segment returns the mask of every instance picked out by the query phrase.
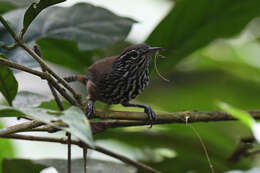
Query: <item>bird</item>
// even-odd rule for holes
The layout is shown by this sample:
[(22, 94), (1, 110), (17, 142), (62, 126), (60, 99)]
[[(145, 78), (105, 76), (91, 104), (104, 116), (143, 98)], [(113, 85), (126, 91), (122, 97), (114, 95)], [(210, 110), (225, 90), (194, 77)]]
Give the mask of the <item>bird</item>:
[(143, 92), (148, 85), (150, 80), (149, 73), (149, 65), (153, 54), (164, 49), (160, 47), (152, 47), (146, 44), (135, 44), (137, 45), (132, 45), (126, 48), (117, 56), (113, 56), (101, 59), (89, 67), (88, 67), (86, 75), (76, 75), (63, 78), (68, 82), (79, 81), (83, 83), (86, 87), (88, 95), (87, 96), (87, 107), (86, 116), (90, 118), (95, 115), (95, 107), (94, 105), (96, 101), (100, 101), (109, 105), (116, 104), (120, 104), (125, 107), (134, 107), (143, 108), (148, 117), (147, 123), (151, 125), (156, 122), (157, 117), (155, 113), (150, 106), (143, 104), (133, 104), (129, 101), (136, 98), (139, 94)]

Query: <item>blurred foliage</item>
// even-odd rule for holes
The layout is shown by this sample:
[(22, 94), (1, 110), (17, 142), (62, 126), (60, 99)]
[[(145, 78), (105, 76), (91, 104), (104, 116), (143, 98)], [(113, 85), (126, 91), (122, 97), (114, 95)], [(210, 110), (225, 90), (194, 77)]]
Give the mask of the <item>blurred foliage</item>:
[[(44, 168), (53, 167), (59, 172), (57, 173), (67, 173), (66, 167), (63, 166), (67, 164), (67, 160), (57, 159), (49, 159), (37, 160), (15, 159), (5, 159), (3, 162), (3, 171), (6, 173), (29, 173), (27, 172), (34, 173), (40, 173), (40, 171), (46, 169)], [(119, 163), (112, 162), (99, 160), (95, 159), (88, 159), (87, 161), (88, 165), (87, 167), (87, 171), (91, 173), (98, 173), (102, 172), (111, 173), (135, 173), (136, 169), (132, 167)], [(82, 173), (84, 172), (83, 167), (83, 160), (81, 159), (73, 159), (72, 162), (72, 170), (70, 170), (74, 173)]]
[(173, 8), (168, 14), (154, 30), (147, 40), (148, 44), (160, 46), (166, 48), (166, 55), (171, 58), (171, 62), (164, 62), (161, 66), (163, 70), (169, 70), (181, 60), (196, 50), (207, 45), (208, 44), (218, 38), (225, 38), (233, 36), (241, 32), (242, 29), (254, 18), (260, 15), (260, 0), (250, 0), (246, 1), (242, 0), (199, 0), (195, 1), (189, 0), (181, 0), (176, 2)]
[[(240, 109), (246, 110), (259, 109), (260, 87), (260, 51), (259, 32), (260, 22), (259, 18), (250, 23), (255, 17), (260, 16), (260, 0), (200, 0), (196, 1), (188, 0), (178, 0), (165, 18), (161, 21), (148, 38), (146, 42), (151, 45), (165, 47), (166, 51), (162, 53), (168, 58), (160, 61), (159, 66), (161, 71), (170, 78), (171, 82), (167, 83), (156, 77), (142, 95), (139, 96), (136, 102), (148, 104), (158, 111), (174, 112), (190, 110), (209, 111), (219, 110), (216, 102), (224, 101)], [(130, 147), (128, 152), (137, 153), (143, 157), (135, 155), (135, 158), (148, 164), (165, 173), (180, 172), (211, 172), (201, 143), (189, 126), (184, 124), (154, 126), (151, 130), (144, 127), (139, 127), (109, 130), (94, 137), (98, 140), (113, 140)], [(78, 72), (83, 73), (89, 65), (101, 57), (116, 55), (131, 43), (121, 40), (126, 37), (134, 21), (130, 19), (122, 18), (127, 24), (123, 30), (120, 39), (114, 40), (105, 45), (101, 44), (83, 51), (78, 45), (81, 38), (77, 37), (68, 40), (69, 34), (52, 38), (51, 27), (48, 36), (37, 35), (37, 29), (41, 27), (40, 23), (45, 19), (45, 13), (33, 22), (25, 36), (26, 42), (32, 46), (36, 42), (40, 45), (44, 58), (48, 61)], [(250, 158), (244, 158), (238, 163), (229, 163), (228, 158), (234, 151), (241, 137), (247, 136), (252, 133), (238, 122), (212, 122), (210, 123), (199, 123), (193, 124), (201, 136), (208, 150), (215, 172), (222, 172), (237, 169), (243, 170), (257, 166), (256, 161), (260, 157)], [(29, 66), (33, 65), (31, 58), (24, 59), (20, 57), (29, 57), (22, 50), (17, 48), (7, 53), (11, 59)], [(20, 10), (4, 14), (12, 23), (16, 24), (24, 11)], [(103, 33), (104, 27), (112, 27), (106, 20), (107, 16), (104, 16), (99, 28), (97, 34), (109, 35), (111, 33)], [(44, 102), (38, 107), (48, 109), (57, 110), (56, 102), (52, 101)], [(0, 26), (0, 40), (10, 44), (10, 38)], [(9, 10), (7, 6), (2, 6), (0, 1), (0, 13)], [(7, 108), (3, 108), (1, 113), (9, 113), (13, 115)], [(117, 105), (112, 109), (123, 109)], [(93, 42), (87, 40), (90, 46)], [(19, 28), (17, 32), (21, 29), (22, 21)], [(100, 104), (96, 107), (105, 107)], [(84, 16), (82, 12), (77, 15)], [(66, 108), (70, 107), (66, 103)]]
[[(103, 48), (121, 40), (125, 39), (135, 21), (129, 18), (118, 16), (103, 8), (93, 6), (93, 5), (85, 3), (79, 3), (69, 7), (50, 7), (44, 10), (33, 22), (28, 29), (24, 36), (24, 41), (30, 46), (34, 46), (35, 42), (47, 37), (64, 40), (71, 40), (71, 42), (65, 42), (61, 44), (56, 44), (52, 47), (54, 40), (46, 47), (42, 46), (41, 49), (49, 56), (48, 60), (53, 60), (53, 57), (57, 58), (53, 62), (68, 67), (68, 57), (71, 59), (77, 58), (84, 62), (83, 65), (91, 65), (87, 62), (92, 62), (88, 55), (82, 59), (82, 55), (87, 55), (84, 53), (80, 53), (77, 48), (73, 48), (75, 44), (81, 50), (88, 51), (92, 51), (99, 48)], [(4, 53), (12, 60), (27, 66), (34, 67), (38, 65), (30, 56), (19, 47), (15, 47), (12, 51), (7, 51), (0, 48), (0, 52)], [(23, 27), (23, 18), (25, 11), (24, 9), (17, 9), (3, 15), (4, 18), (9, 21), (11, 26), (18, 35)], [(12, 43), (12, 38), (4, 29), (2, 25), (0, 25), (0, 40), (8, 45)], [(67, 53), (62, 52), (60, 48), (63, 44), (68, 49), (68, 44), (72, 45), (67, 51), (72, 50), (81, 56), (78, 57), (74, 55), (73, 58), (71, 52), (67, 55), (64, 63), (63, 55)], [(83, 15), (81, 14), (88, 10), (88, 15)], [(74, 62), (76, 61), (70, 60), (69, 62)], [(50, 18), (53, 20), (45, 20)], [(55, 47), (59, 45), (57, 50)], [(62, 50), (66, 50), (63, 46)], [(75, 63), (70, 64), (75, 66)]]
[[(1, 137), (0, 142), (0, 149), (1, 147), (0, 152), (0, 173), (4, 173), (6, 172), (2, 172), (2, 163), (3, 159), (7, 157), (10, 158), (14, 157), (15, 153), (14, 155), (15, 152), (12, 144), (10, 141), (11, 140), (6, 139), (2, 139)], [(0, 123), (0, 129), (4, 127), (3, 126), (1, 122)]]

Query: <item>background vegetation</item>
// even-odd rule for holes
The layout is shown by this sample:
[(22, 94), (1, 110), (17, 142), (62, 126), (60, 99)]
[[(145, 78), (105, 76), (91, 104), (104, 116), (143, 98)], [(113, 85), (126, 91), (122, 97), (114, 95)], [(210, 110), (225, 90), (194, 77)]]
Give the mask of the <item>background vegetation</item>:
[[(158, 78), (152, 68), (153, 82), (136, 101), (151, 105), (158, 112), (175, 112), (191, 110), (206, 111), (222, 110), (218, 107), (217, 101), (223, 101), (243, 110), (252, 110), (259, 109), (260, 85), (260, 41), (260, 0), (175, 0), (172, 8), (167, 15), (154, 29), (145, 42), (150, 45), (162, 47), (166, 49), (162, 54), (168, 58), (158, 60), (159, 70), (170, 79), (169, 84)], [(28, 1), (0, 0), (0, 14), (6, 19), (18, 35), (22, 28), (27, 29), (23, 40), (31, 47), (36, 43), (40, 46), (44, 60), (70, 70), (74, 73), (84, 73), (87, 67), (97, 60), (110, 55), (119, 54), (122, 49), (133, 43), (125, 40), (136, 20), (116, 15), (105, 9), (85, 3), (80, 3), (70, 7), (50, 7), (45, 9), (33, 20), (34, 12), (29, 13), (26, 21), (24, 21), (24, 14), (29, 5)], [(127, 153), (138, 153), (133, 155), (134, 159), (141, 161), (165, 173), (180, 172), (210, 172), (210, 168), (200, 141), (190, 126), (183, 124), (169, 124), (165, 125), (156, 125), (151, 129), (144, 127), (137, 127), (114, 129), (110, 129), (94, 136), (94, 141), (112, 141), (120, 146), (127, 146)], [(258, 144), (250, 145), (250, 152), (233, 162), (229, 159), (239, 145), (241, 138), (250, 136), (251, 132), (247, 128), (237, 121), (221, 122), (197, 123), (193, 124), (202, 138), (208, 150), (215, 172), (227, 172), (233, 170), (249, 170), (257, 172), (256, 167), (259, 167)], [(0, 90), (8, 103), (2, 102), (2, 106), (8, 104), (28, 115), (34, 116), (32, 112), (21, 109), (27, 105), (55, 110), (55, 102), (34, 93), (17, 93), (17, 83), (9, 68), (0, 65)], [(46, 167), (53, 166), (60, 172), (65, 172), (65, 160), (36, 160), (10, 159), (15, 157), (15, 146), (8, 140), (0, 139), (0, 168), (9, 173), (25, 170), (23, 172), (38, 172)], [(0, 23), (0, 52), (13, 61), (28, 67), (38, 67), (37, 62), (33, 59), (20, 47), (16, 46), (10, 50), (5, 49), (14, 42), (7, 30)], [(94, 168), (96, 162), (100, 162), (102, 168), (108, 171), (110, 166), (119, 172), (136, 172), (134, 168), (124, 167), (102, 161), (91, 161), (87, 163), (93, 166), (93, 170), (88, 172), (98, 172)], [(8, 115), (3, 107), (0, 111), (0, 118)], [(73, 160), (72, 168), (78, 168), (77, 164), (83, 160)], [(129, 110), (116, 105), (110, 109), (119, 110)], [(103, 104), (98, 104), (99, 108), (104, 108)], [(91, 139), (85, 139), (89, 145)], [(72, 108), (66, 113), (71, 114)], [(56, 3), (63, 2), (57, 0)], [(19, 72), (14, 70), (14, 74)], [(78, 172), (83, 170), (73, 170)], [(44, 0), (40, 1), (44, 4)]]

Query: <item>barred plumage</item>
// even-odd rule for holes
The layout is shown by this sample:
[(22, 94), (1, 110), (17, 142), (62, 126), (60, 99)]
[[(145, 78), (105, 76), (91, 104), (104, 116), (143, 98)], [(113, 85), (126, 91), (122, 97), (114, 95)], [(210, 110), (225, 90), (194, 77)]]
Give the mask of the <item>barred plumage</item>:
[[(144, 109), (144, 111), (148, 116), (149, 123), (152, 124), (156, 120), (156, 116), (150, 107), (146, 105), (136, 104), (130, 104), (129, 101), (135, 98), (148, 86), (149, 82), (149, 64), (153, 53), (162, 50), (162, 48), (156, 47), (151, 47), (145, 44), (141, 44), (128, 47), (118, 56), (110, 57), (103, 59), (97, 62), (88, 68), (87, 78), (88, 80), (86, 85), (88, 93), (87, 100), (88, 98), (88, 105), (87, 116), (89, 117), (95, 113), (94, 102), (97, 101), (101, 101), (108, 104), (121, 104), (127, 107), (139, 107)], [(75, 77), (73, 78), (68, 78), (68, 80), (72, 80), (76, 79)]]

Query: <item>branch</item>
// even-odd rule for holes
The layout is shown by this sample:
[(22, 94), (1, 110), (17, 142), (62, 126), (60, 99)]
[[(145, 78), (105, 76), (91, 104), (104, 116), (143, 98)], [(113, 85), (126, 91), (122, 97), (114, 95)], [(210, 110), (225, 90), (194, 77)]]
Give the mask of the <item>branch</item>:
[[(189, 111), (183, 111), (185, 112), (167, 113), (157, 113), (157, 121), (153, 124), (159, 124), (180, 123), (185, 123), (204, 122), (225, 121), (236, 120), (235, 118), (224, 112), (217, 111), (213, 112), (209, 112)], [(116, 111), (115, 111), (97, 110), (96, 112), (97, 116), (95, 118), (107, 119), (111, 119), (126, 120), (124, 121), (116, 121), (110, 122), (116, 126), (123, 126), (121, 127), (128, 126), (141, 125), (145, 125), (147, 120), (147, 116), (145, 113), (139, 112)], [(256, 119), (260, 119), (260, 110), (254, 110), (252, 111), (248, 111), (248, 112), (252, 117)], [(142, 120), (142, 122), (138, 121), (128, 121), (131, 120)]]
[(7, 21), (0, 15), (0, 21), (11, 35), (19, 46), (20, 46), (34, 58), (40, 65), (42, 67), (48, 71), (55, 79), (71, 92), (74, 97), (77, 101), (79, 106), (81, 106), (81, 95), (76, 93), (72, 87), (62, 78), (60, 77), (50, 68), (49, 67), (34, 51), (27, 46), (23, 41), (19, 39), (14, 31), (9, 25)]
[(57, 83), (48, 73), (44, 72), (42, 72), (35, 70), (29, 68), (24, 66), (11, 61), (4, 58), (1, 58), (1, 55), (0, 58), (0, 64), (16, 69), (35, 75), (43, 79), (45, 79), (56, 89), (57, 89), (62, 96), (69, 101), (70, 104), (75, 105), (76, 105), (76, 103), (72, 97), (66, 93), (66, 91), (59, 85)]
[(31, 121), (19, 124), (5, 128), (1, 129), (0, 132), (0, 136), (7, 135), (12, 133), (19, 132), (27, 130), (43, 125), (43, 123), (35, 120)]
[[(125, 163), (132, 165), (141, 170), (148, 173), (160, 173), (160, 172), (146, 165), (130, 159), (122, 155), (115, 153), (104, 148), (99, 146), (95, 146), (95, 147), (93, 150), (100, 152), (118, 159)], [(68, 140), (67, 140), (63, 138), (59, 138), (43, 137), (34, 136), (26, 135), (11, 134), (11, 135), (0, 136), (3, 138), (19, 139), (33, 141), (51, 142), (64, 144), (68, 144)], [(82, 141), (75, 140), (71, 140), (71, 144), (73, 144), (83, 148), (85, 147), (90, 148), (87, 144), (80, 142)]]

